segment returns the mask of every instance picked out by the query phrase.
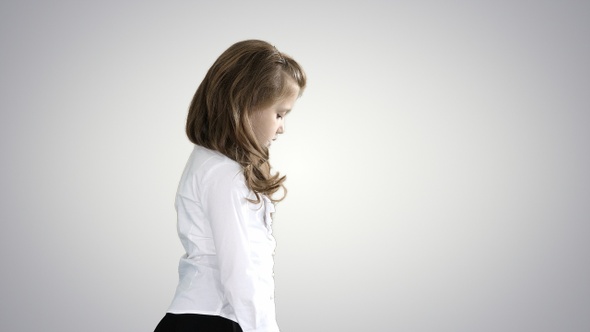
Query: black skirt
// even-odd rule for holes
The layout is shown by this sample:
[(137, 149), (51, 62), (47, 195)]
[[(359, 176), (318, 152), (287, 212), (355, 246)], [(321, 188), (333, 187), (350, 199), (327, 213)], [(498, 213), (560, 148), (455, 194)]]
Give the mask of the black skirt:
[(167, 313), (157, 326), (154, 332), (243, 332), (238, 323), (231, 320), (218, 316), (195, 314), (175, 314)]

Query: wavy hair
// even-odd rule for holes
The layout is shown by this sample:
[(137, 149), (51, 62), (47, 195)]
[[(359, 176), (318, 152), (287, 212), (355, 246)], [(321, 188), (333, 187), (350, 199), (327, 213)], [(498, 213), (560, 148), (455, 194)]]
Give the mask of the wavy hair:
[[(281, 53), (269, 43), (259, 40), (245, 40), (234, 44), (221, 54), (209, 70), (197, 90), (190, 105), (186, 125), (186, 133), (190, 142), (219, 152), (241, 164), (248, 188), (254, 192), (256, 198), (253, 202), (259, 203), (261, 194), (266, 195), (275, 203), (285, 198), (286, 190), (283, 184), (286, 178), (277, 172), (272, 175), (268, 148), (258, 143), (253, 129), (251, 120), (254, 113), (277, 102), (292, 92), (293, 83), (299, 86), (300, 96), (306, 85), (306, 75), (298, 63), (286, 54)], [(282, 188), (283, 192), (281, 199), (274, 199), (272, 195)]]

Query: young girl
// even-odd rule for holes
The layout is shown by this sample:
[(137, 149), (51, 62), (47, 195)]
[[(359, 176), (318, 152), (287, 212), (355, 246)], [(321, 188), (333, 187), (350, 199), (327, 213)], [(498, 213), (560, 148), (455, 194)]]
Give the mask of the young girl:
[(181, 257), (179, 265), (179, 284), (168, 311), (154, 332), (206, 331), (219, 332), (227, 331), (264, 332), (279, 331), (275, 317), (273, 262), (275, 243), (271, 229), (271, 213), (275, 211), (273, 203), (284, 198), (276, 199), (273, 195), (283, 188), (284, 176), (271, 172), (269, 161), (269, 146), (284, 130), (284, 119), (305, 87), (307, 78), (298, 63), (266, 42), (257, 40), (246, 40), (233, 45), (222, 54), (211, 67), (194, 95), (187, 118), (186, 133), (195, 146), (182, 175), (176, 197), (179, 236), (186, 253)]

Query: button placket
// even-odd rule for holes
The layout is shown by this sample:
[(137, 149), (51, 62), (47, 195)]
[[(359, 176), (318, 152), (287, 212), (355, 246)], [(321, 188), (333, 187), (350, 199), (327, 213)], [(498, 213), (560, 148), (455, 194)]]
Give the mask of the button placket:
[(271, 230), (272, 222), (272, 218), (271, 213), (275, 212), (274, 204), (272, 202), (268, 197), (264, 196), (262, 196), (263, 198), (265, 212), (264, 210), (264, 218), (265, 224), (270, 234)]

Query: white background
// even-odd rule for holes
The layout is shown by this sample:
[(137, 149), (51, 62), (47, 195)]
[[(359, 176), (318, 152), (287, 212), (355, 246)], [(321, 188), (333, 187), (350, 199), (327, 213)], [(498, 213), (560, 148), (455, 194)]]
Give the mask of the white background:
[(283, 331), (479, 331), (590, 331), (590, 36), (590, 4), (586, 1), (265, 1), (4, 1), (0, 5), (0, 201), (1, 331), (151, 331), (164, 314), (176, 287), (178, 259), (182, 253), (175, 229), (174, 193), (191, 146), (183, 131), (189, 101), (209, 66), (232, 42), (252, 38), (267, 40), (300, 62), (308, 73), (309, 86), (287, 121), (286, 132), (271, 149), (273, 166), (288, 176), (289, 197), (277, 206), (275, 233), (278, 243), (275, 272), (278, 321)]

